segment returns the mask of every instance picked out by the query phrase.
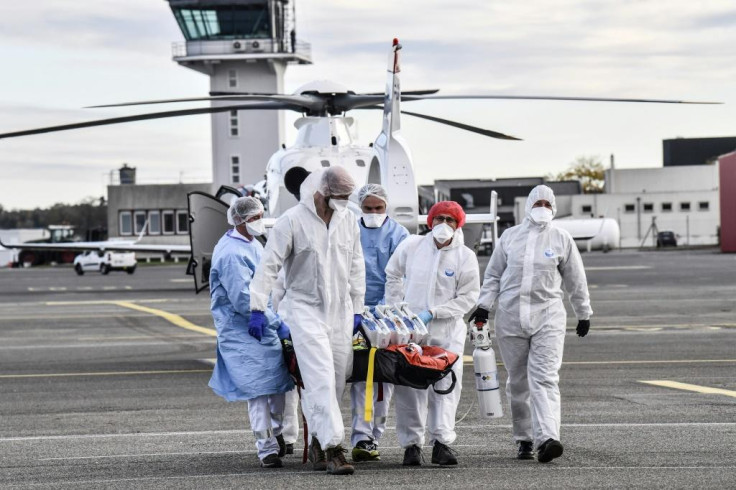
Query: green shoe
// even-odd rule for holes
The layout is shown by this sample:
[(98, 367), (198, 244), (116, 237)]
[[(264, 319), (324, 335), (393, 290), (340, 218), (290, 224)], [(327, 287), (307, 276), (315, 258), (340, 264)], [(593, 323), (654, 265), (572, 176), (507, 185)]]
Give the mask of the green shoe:
[(380, 455), (376, 444), (372, 441), (366, 440), (364, 441), (359, 441), (352, 450), (352, 460), (355, 462), (380, 461)]

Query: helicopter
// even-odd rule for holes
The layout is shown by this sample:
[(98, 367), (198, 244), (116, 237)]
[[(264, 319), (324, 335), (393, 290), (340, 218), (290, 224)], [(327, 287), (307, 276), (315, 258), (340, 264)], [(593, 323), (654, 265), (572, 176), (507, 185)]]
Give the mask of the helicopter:
[[(387, 212), (414, 234), (427, 217), (419, 213), (418, 194), (410, 148), (401, 131), (401, 115), (416, 117), (496, 139), (519, 141), (518, 137), (430, 115), (403, 110), (400, 103), (423, 100), (445, 100), (502, 99), (681, 104), (713, 104), (718, 102), (697, 102), (677, 100), (509, 95), (438, 95), (438, 89), (401, 92), (400, 83), (400, 53), (403, 46), (394, 38), (388, 56), (385, 90), (381, 93), (357, 93), (339, 84), (328, 81), (317, 81), (304, 85), (293, 94), (262, 94), (227, 92), (211, 92), (208, 97), (183, 98), (98, 105), (89, 108), (102, 108), (204, 101), (234, 101), (230, 104), (209, 107), (148, 113), (0, 134), (0, 139), (145, 120), (244, 110), (290, 110), (303, 114), (296, 122), (297, 136), (294, 145), (277, 150), (266, 165), (266, 180), (251, 186), (265, 202), (267, 227), (272, 226), (278, 216), (298, 202), (299, 186), (309, 173), (337, 165), (347, 169), (359, 187), (367, 183), (380, 183), (391, 197)], [(231, 199), (242, 194), (239, 190), (223, 186), (214, 196), (198, 192), (189, 194), (190, 233), (191, 253), (189, 272), (195, 274), (195, 288), (206, 287), (208, 271), (207, 263), (216, 242), (228, 226), (224, 216)], [(381, 110), (383, 114), (381, 130), (374, 142), (368, 146), (359, 145), (352, 139), (351, 130), (354, 120), (347, 113), (353, 110)], [(479, 236), (483, 224), (490, 223), (495, 231), (496, 214), (492, 208), (488, 213), (468, 215), (467, 224), (476, 227)], [(131, 244), (125, 250), (155, 251), (149, 246)], [(9, 248), (28, 248), (18, 244), (5, 244)], [(107, 249), (123, 249), (107, 244)], [(185, 251), (183, 246), (177, 246), (175, 251)], [(87, 249), (95, 249), (92, 244), (86, 244)], [(467, 240), (475, 240), (469, 232)]]

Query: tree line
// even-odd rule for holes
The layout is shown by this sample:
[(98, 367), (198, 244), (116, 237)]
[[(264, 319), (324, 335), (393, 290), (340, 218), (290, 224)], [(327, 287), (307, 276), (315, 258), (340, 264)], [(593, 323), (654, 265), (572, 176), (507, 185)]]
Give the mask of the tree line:
[(0, 229), (35, 228), (45, 228), (51, 225), (69, 225), (75, 228), (80, 236), (85, 239), (93, 237), (98, 240), (106, 238), (107, 230), (107, 203), (103, 197), (98, 198), (88, 197), (76, 204), (70, 204), (58, 203), (44, 209), (38, 208), (28, 210), (6, 209), (0, 204)]

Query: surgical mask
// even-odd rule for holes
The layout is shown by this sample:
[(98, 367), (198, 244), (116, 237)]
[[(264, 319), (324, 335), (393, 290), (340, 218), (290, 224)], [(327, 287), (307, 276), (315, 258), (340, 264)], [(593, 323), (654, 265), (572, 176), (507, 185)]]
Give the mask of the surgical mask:
[(341, 212), (346, 210), (348, 205), (348, 200), (340, 199), (342, 200), (334, 199), (330, 199), (328, 203), (329, 207), (334, 210), (338, 212)]
[(443, 244), (453, 237), (454, 231), (450, 226), (445, 223), (442, 223), (437, 225), (432, 228), (432, 234), (434, 238), (438, 243)]
[(249, 234), (255, 236), (259, 236), (264, 234), (266, 229), (265, 224), (262, 219), (251, 222), (246, 222), (246, 228)]
[(553, 218), (553, 214), (551, 210), (545, 207), (537, 207), (532, 209), (530, 214), (533, 221), (538, 224), (545, 224), (551, 222)]
[(367, 213), (363, 213), (362, 216), (363, 222), (366, 228), (379, 228), (384, 222), (387, 217), (387, 214)]

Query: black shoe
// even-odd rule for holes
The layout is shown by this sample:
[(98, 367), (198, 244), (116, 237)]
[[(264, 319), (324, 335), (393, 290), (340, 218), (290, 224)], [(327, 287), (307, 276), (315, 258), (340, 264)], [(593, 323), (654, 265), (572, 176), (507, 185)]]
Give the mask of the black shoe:
[(312, 463), (314, 471), (325, 471), (327, 468), (327, 464), (325, 452), (322, 450), (318, 440), (314, 437), (312, 437), (312, 441), (309, 447), (308, 452), (308, 460)]
[(285, 453), (286, 455), (290, 455), (294, 454), (294, 444), (292, 443), (285, 445)]
[(422, 462), (421, 449), (418, 445), (409, 445), (405, 450), (402, 466), (421, 466)]
[(530, 460), (534, 459), (533, 450), (533, 443), (529, 441), (519, 441), (518, 446), (519, 444), (517, 456), (517, 459), (522, 460)]
[(260, 466), (263, 468), (279, 468), (283, 467), (283, 463), (277, 454), (270, 454), (263, 458), (260, 462)]
[(326, 471), (328, 474), (339, 475), (350, 475), (354, 473), (354, 467), (347, 462), (345, 456), (347, 450), (342, 448), (339, 444), (337, 447), (326, 449), (326, 456), (327, 460)]
[(276, 436), (276, 437), (279, 447), (278, 457), (284, 457), (286, 453), (286, 445), (283, 436), (280, 434)]
[(563, 453), (563, 447), (560, 441), (555, 440), (550, 438), (541, 445), (539, 446), (538, 451), (537, 458), (540, 463), (547, 463), (551, 461), (556, 458), (560, 457)]
[(380, 461), (380, 455), (377, 446), (374, 441), (368, 440), (364, 440), (358, 442), (352, 450), (352, 458), (354, 462), (376, 461)]
[(435, 441), (433, 448), (431, 461), (433, 464), (446, 465), (457, 465), (458, 463), (455, 453), (451, 448), (446, 445), (439, 442), (440, 441)]

